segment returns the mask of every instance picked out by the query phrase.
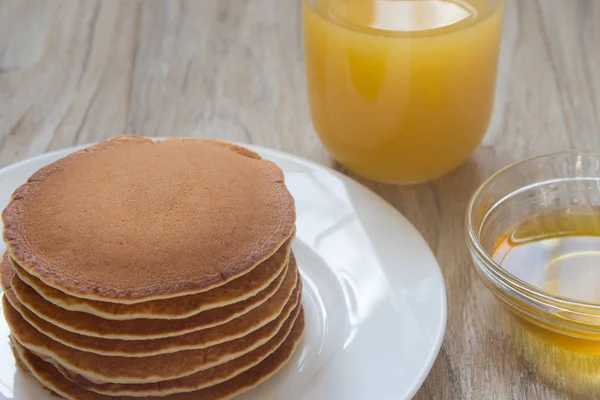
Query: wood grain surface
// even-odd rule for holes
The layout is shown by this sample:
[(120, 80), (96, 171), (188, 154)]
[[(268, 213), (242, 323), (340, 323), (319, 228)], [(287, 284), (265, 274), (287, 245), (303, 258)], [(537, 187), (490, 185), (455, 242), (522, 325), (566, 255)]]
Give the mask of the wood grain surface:
[[(300, 15), (300, 0), (192, 0), (186, 1), (86, 0), (44, 1), (0, 0), (0, 165), (5, 165), (54, 149), (95, 141), (122, 133), (156, 136), (208, 136), (277, 148), (340, 169), (330, 159), (313, 131), (307, 108)], [(407, 217), (425, 237), (440, 262), (448, 292), (448, 328), (443, 348), (417, 399), (525, 399), (600, 398), (600, 360), (569, 354), (541, 343), (519, 328), (490, 295), (472, 269), (464, 241), (463, 218), (467, 198), (484, 179), (500, 167), (523, 157), (563, 149), (600, 147), (600, 0), (507, 0), (503, 43), (495, 113), (486, 139), (469, 161), (448, 176), (428, 184), (400, 187), (359, 180), (385, 198)]]

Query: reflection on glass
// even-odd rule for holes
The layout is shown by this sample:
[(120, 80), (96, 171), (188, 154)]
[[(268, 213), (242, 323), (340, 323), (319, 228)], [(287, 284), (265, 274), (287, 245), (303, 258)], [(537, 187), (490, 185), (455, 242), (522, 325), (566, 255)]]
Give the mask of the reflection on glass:
[(450, 26), (470, 18), (476, 18), (477, 10), (468, 3), (439, 0), (422, 1), (402, 0), (377, 0), (371, 1), (355, 0), (332, 2), (328, 13), (336, 20), (352, 25), (392, 31), (422, 31)]

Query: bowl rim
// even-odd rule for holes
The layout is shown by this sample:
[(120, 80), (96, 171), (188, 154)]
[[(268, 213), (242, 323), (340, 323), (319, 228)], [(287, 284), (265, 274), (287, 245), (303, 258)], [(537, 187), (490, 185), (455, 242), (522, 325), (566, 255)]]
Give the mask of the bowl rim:
[[(520, 294), (529, 296), (529, 300), (548, 306), (565, 308), (576, 308), (582, 310), (600, 312), (600, 303), (586, 301), (559, 295), (553, 295), (535, 286), (524, 281), (502, 268), (484, 248), (480, 241), (473, 222), (473, 215), (475, 203), (495, 181), (507, 172), (521, 165), (537, 160), (561, 155), (580, 156), (597, 156), (600, 160), (600, 150), (580, 150), (572, 149), (541, 154), (527, 157), (504, 166), (489, 177), (478, 187), (468, 201), (465, 216), (465, 224), (468, 247), (471, 253), (476, 252), (489, 272), (501, 279), (505, 283)], [(490, 208), (494, 207), (499, 202), (495, 202)], [(507, 196), (502, 196), (501, 202)]]

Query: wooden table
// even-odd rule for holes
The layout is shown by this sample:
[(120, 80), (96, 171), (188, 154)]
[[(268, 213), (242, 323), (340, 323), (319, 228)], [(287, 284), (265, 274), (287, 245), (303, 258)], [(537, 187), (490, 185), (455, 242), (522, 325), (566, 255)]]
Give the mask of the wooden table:
[[(312, 129), (306, 101), (299, 0), (81, 1), (42, 1), (0, 0), (0, 165), (4, 165), (54, 149), (90, 142), (125, 132), (151, 136), (210, 136), (276, 148), (329, 165), (333, 164)], [(494, 170), (525, 156), (563, 149), (600, 147), (600, 0), (507, 0), (505, 27), (495, 114), (485, 141), (468, 162), (448, 176), (427, 185), (400, 187), (362, 181), (390, 202), (420, 230), (438, 257), (447, 285), (449, 310), (446, 339), (436, 362), (417, 399), (557, 398), (600, 395), (595, 381), (600, 380), (600, 373), (579, 358), (532, 340), (519, 329), (485, 289), (470, 264), (463, 233), (463, 214), (469, 194)]]

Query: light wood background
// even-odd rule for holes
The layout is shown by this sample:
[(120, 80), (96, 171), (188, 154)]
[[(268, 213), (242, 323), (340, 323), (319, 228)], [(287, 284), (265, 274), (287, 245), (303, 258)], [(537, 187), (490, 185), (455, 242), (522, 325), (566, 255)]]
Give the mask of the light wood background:
[[(0, 0), (0, 165), (4, 165), (54, 149), (95, 141), (122, 133), (156, 136), (210, 136), (277, 148), (328, 165), (333, 165), (312, 129), (306, 102), (299, 0), (194, 0), (186, 1), (86, 0), (44, 1)], [(525, 156), (569, 148), (600, 148), (600, 0), (507, 0), (504, 36), (495, 114), (485, 141), (468, 162), (448, 176), (432, 183), (410, 187), (399, 187), (362, 181), (401, 211), (423, 234), (440, 262), (448, 290), (448, 326), (444, 345), (428, 379), (417, 396), (421, 399), (509, 399), (600, 398), (600, 360), (583, 358), (545, 345), (521, 330), (490, 296), (472, 269), (464, 242), (463, 214), (469, 194), (494, 170)]]

